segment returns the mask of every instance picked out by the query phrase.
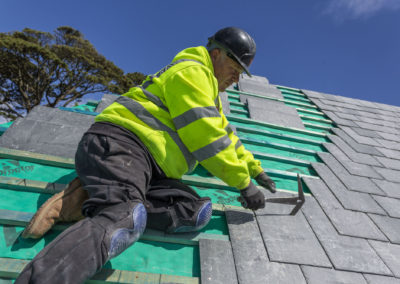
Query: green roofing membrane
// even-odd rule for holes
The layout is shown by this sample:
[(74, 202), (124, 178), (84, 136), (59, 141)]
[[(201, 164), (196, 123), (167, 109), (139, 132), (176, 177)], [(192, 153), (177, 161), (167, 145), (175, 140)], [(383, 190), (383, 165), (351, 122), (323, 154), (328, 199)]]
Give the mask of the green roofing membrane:
[[(198, 246), (140, 240), (122, 254), (105, 264), (105, 268), (109, 268), (121, 270), (130, 270), (151, 273), (165, 274), (194, 277), (200, 277), (199, 268), (199, 251)], [(4, 225), (0, 225), (0, 257), (22, 259), (31, 259), (56, 237), (61, 232), (52, 230), (42, 238), (37, 240), (31, 239), (23, 239), (18, 236), (22, 232), (23, 227)]]
[[(297, 175), (319, 178), (311, 166), (311, 162), (320, 162), (317, 153), (326, 151), (321, 143), (329, 142), (326, 134), (332, 125), (326, 116), (321, 113), (299, 90), (278, 86), (284, 97), (285, 104), (296, 108), (307, 129), (290, 128), (249, 119), (247, 107), (239, 101), (239, 91), (229, 93), (229, 100), (232, 113), (226, 116), (231, 124), (236, 127), (237, 133), (246, 149), (253, 152), (254, 156), (261, 161), (261, 165), (276, 183), (279, 190), (297, 192)], [(51, 195), (44, 187), (38, 188), (31, 181), (61, 184), (66, 184), (76, 176), (72, 160), (49, 162), (35, 154), (29, 157), (11, 149), (12, 154), (3, 152), (0, 162), (0, 213), (6, 216), (12, 212), (25, 219), (33, 214)], [(104, 268), (191, 277), (200, 277), (200, 265), (198, 239), (186, 240), (183, 236), (154, 238), (146, 233), (142, 239), (129, 248), (122, 254), (106, 264)], [(41, 240), (26, 240), (17, 238), (23, 228), (21, 223), (13, 223), (12, 219), (3, 218), (0, 227), (0, 258), (31, 259), (47, 244), (60, 233), (62, 226), (51, 231)], [(227, 186), (200, 166), (191, 175), (183, 176), (183, 181), (192, 186), (201, 197), (209, 196), (214, 204), (230, 206), (242, 206), (237, 200), (238, 190)], [(198, 233), (200, 237), (222, 239), (229, 240), (229, 233), (224, 212), (217, 209), (213, 213), (210, 223)], [(60, 108), (61, 110), (78, 112), (88, 115), (96, 115), (95, 110), (98, 102), (89, 102), (84, 105), (68, 108)], [(10, 185), (8, 179), (19, 179), (19, 186)], [(304, 192), (309, 193), (307, 186), (303, 183)]]

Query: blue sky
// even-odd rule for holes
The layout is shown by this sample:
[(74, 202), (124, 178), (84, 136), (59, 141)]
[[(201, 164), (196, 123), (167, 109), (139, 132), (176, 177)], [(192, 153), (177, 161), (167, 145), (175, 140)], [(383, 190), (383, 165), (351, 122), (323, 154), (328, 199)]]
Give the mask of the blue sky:
[(217, 1), (172, 1), (96, 0), (45, 1), (41, 0), (1, 0), (0, 32), (8, 32), (22, 29), (26, 27), (51, 32), (59, 26), (68, 25), (79, 30), (91, 41), (98, 51), (126, 72), (138, 71), (147, 74), (154, 73), (169, 62), (179, 50), (191, 46), (204, 45), (209, 37), (219, 29), (228, 26), (239, 26), (253, 36), (257, 44), (257, 54), (250, 69), (253, 74), (267, 77), (274, 84), (306, 89), (400, 106), (399, 84), (400, 80), (400, 0), (323, 0)]

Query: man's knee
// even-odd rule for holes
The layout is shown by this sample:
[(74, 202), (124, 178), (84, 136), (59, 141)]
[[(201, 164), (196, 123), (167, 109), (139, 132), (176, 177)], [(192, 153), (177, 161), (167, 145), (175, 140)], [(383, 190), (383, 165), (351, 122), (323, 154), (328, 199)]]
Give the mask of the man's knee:
[[(146, 209), (142, 203), (136, 203), (134, 204), (130, 204), (128, 209), (129, 213), (119, 220), (115, 220), (114, 218), (104, 218), (105, 215), (114, 216), (120, 213), (120, 208), (110, 208), (110, 212), (101, 212), (99, 215), (99, 224), (106, 227), (106, 232), (104, 242), (107, 249), (107, 258), (108, 260), (117, 256), (139, 239), (146, 227), (147, 217)], [(126, 212), (126, 208), (122, 210)]]
[(211, 218), (212, 214), (212, 203), (208, 198), (207, 200), (203, 200), (198, 208), (196, 208), (195, 213), (191, 219), (187, 219), (177, 218), (173, 221), (171, 225), (167, 230), (170, 233), (178, 233), (193, 232), (198, 231), (204, 228), (209, 222)]

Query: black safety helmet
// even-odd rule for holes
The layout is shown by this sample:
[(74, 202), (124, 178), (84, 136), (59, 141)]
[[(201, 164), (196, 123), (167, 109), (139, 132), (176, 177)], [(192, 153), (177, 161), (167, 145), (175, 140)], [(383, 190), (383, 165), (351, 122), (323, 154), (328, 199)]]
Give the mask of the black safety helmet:
[(240, 64), (247, 74), (251, 77), (251, 75), (248, 69), (255, 55), (256, 51), (256, 46), (255, 42), (251, 36), (246, 32), (240, 28), (232, 27), (228, 27), (220, 30), (215, 33), (212, 37), (208, 38), (207, 48), (209, 51), (215, 48), (220, 48), (226, 51), (227, 55), (239, 64)]

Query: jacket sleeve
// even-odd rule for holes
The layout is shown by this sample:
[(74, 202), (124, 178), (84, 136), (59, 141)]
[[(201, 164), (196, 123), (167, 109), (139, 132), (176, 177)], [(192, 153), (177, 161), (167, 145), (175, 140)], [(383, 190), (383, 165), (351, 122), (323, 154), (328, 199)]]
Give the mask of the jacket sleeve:
[(218, 88), (216, 79), (209, 69), (199, 64), (193, 64), (171, 75), (166, 81), (164, 85), (164, 90), (165, 100), (176, 129), (179, 136), (188, 149), (200, 163), (204, 167), (211, 173), (221, 179), (230, 186), (242, 189), (248, 186), (250, 182), (250, 178), (248, 166), (245, 160), (239, 159), (235, 148), (235, 144), (229, 136), (224, 126), (224, 119), (219, 112), (214, 101), (217, 97), (218, 93)]
[[(251, 177), (254, 178), (264, 171), (262, 167), (261, 168), (261, 163), (260, 161), (255, 159), (252, 153), (245, 149), (244, 145), (243, 145), (238, 137), (233, 130), (230, 124), (224, 114), (223, 115), (222, 106), (221, 108), (220, 106), (219, 111), (224, 122), (224, 127), (228, 134), (231, 140), (235, 146), (235, 149), (238, 159), (244, 161), (246, 163)], [(221, 106), (222, 104), (220, 99), (218, 96), (218, 105)]]

